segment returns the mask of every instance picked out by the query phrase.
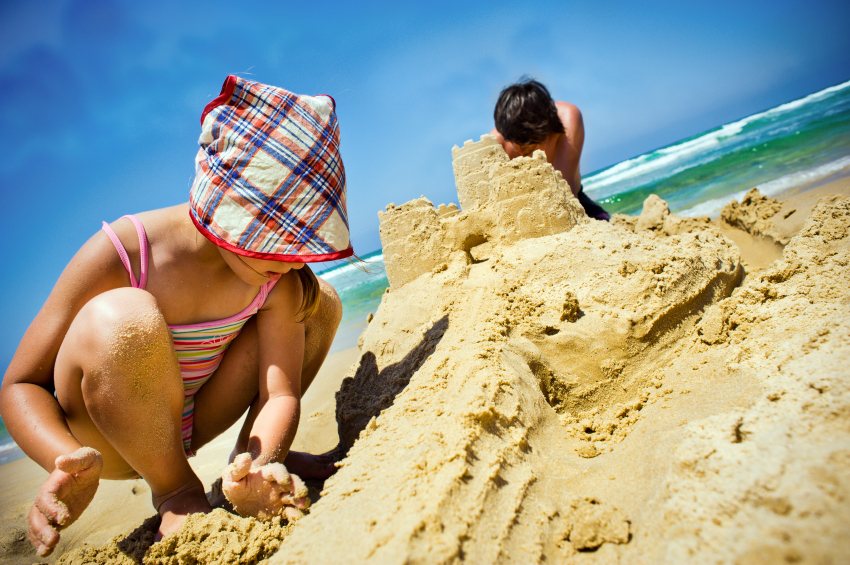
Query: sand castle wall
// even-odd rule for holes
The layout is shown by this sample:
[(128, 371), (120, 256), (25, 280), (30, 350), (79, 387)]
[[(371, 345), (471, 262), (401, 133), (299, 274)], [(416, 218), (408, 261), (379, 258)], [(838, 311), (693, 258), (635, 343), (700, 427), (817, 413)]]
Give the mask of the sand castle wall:
[(483, 259), (493, 245), (498, 245), (565, 232), (588, 218), (559, 173), (547, 162), (543, 151), (536, 151), (532, 157), (510, 160), (492, 135), (483, 135), (479, 142), (467, 141), (462, 148), (453, 148), (453, 166), (461, 212), (454, 206), (436, 208), (424, 196), (400, 206), (389, 204), (384, 212), (379, 212), (381, 237), (388, 279), (392, 288), (398, 288), (423, 274), (445, 265), (456, 252), (472, 261)]

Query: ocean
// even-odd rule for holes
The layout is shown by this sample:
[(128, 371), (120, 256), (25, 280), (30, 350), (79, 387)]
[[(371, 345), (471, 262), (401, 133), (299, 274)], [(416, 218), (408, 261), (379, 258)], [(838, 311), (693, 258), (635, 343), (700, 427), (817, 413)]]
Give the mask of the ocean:
[(368, 314), (376, 312), (382, 296), (389, 285), (384, 268), (383, 253), (381, 249), (359, 256), (363, 263), (343, 262), (328, 269), (316, 273), (335, 288), (343, 304), (343, 316), (332, 346), (330, 354), (357, 346), (358, 337), (366, 327)]
[[(669, 203), (671, 211), (684, 216), (718, 216), (723, 206), (733, 199), (740, 200), (746, 191), (755, 186), (765, 195), (775, 195), (793, 188), (817, 184), (850, 175), (850, 81), (843, 83), (632, 158), (584, 176), (583, 183), (586, 193), (610, 212), (638, 214), (646, 197), (654, 192)], [(356, 346), (358, 337), (365, 328), (368, 314), (376, 311), (388, 284), (384, 269), (382, 249), (361, 256), (362, 264), (342, 262), (316, 273), (336, 288), (343, 304), (343, 318), (330, 354)], [(0, 464), (24, 457), (0, 422)]]
[(24, 453), (21, 451), (11, 438), (2, 422), (0, 420), (0, 465), (25, 457)]
[(747, 190), (757, 186), (763, 194), (774, 195), (791, 188), (829, 180), (850, 174), (850, 81), (837, 85), (624, 161), (585, 176), (583, 182), (586, 193), (609, 211), (630, 214), (639, 214), (645, 197), (654, 193), (668, 202), (671, 211), (684, 216), (718, 216), (724, 205), (734, 199), (739, 200)]

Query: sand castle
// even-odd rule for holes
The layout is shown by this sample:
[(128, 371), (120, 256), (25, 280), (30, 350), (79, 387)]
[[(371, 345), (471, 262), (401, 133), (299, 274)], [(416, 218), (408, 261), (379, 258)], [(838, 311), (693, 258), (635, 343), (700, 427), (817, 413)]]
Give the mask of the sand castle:
[(424, 273), (446, 264), (455, 252), (467, 253), (472, 261), (486, 260), (493, 246), (509, 244), (522, 240), (565, 232), (587, 219), (581, 206), (571, 193), (566, 182), (546, 161), (545, 153), (536, 150), (533, 157), (510, 161), (494, 136), (484, 134), (479, 142), (467, 141), (462, 148), (453, 147), (453, 167), (461, 211), (454, 205), (435, 207), (424, 196), (400, 206), (388, 205), (385, 212), (379, 212), (380, 232), (388, 278), (392, 288), (400, 287)]
[[(362, 337), (361, 359), (351, 368), (336, 397), (341, 450), (348, 453), (307, 516), (294, 524), (270, 563), (716, 563), (839, 562), (850, 553), (850, 375), (850, 197), (823, 199), (775, 264), (756, 274), (744, 274), (738, 248), (706, 219), (678, 219), (661, 199), (650, 197), (640, 218), (620, 217), (611, 223), (589, 220), (564, 183), (540, 154), (510, 161), (491, 137), (452, 150), (459, 205), (434, 207), (425, 197), (381, 211), (381, 234), (390, 288)], [(758, 233), (769, 233), (773, 202), (754, 196), (724, 212)]]
[[(850, 523), (843, 499), (850, 491), (834, 481), (850, 472), (847, 424), (850, 401), (841, 360), (850, 361), (848, 247), (850, 198), (821, 204), (805, 229), (786, 249), (786, 261), (743, 285), (738, 248), (705, 220), (678, 219), (657, 197), (635, 221), (611, 224), (588, 220), (563, 183), (540, 155), (509, 161), (491, 138), (452, 151), (461, 211), (419, 199), (379, 213), (390, 289), (363, 337), (362, 355), (337, 394), (337, 418), (344, 447), (351, 446), (338, 474), (327, 482), (323, 497), (272, 561), (276, 563), (322, 563), (344, 554), (349, 562), (618, 562), (701, 563), (710, 558), (726, 562), (793, 557), (815, 543), (819, 556), (838, 555), (848, 546), (838, 531)], [(820, 403), (805, 428), (821, 430), (826, 440), (803, 462), (784, 446), (809, 442), (792, 424), (812, 402)], [(772, 380), (782, 390), (805, 391), (811, 365), (817, 365), (818, 388), (837, 395), (828, 399), (812, 394), (769, 392)], [(792, 492), (807, 471), (822, 512), (815, 519), (811, 502)], [(834, 224), (827, 237), (818, 225), (827, 218)], [(794, 331), (804, 318), (810, 331)], [(775, 433), (789, 434), (776, 446)]]

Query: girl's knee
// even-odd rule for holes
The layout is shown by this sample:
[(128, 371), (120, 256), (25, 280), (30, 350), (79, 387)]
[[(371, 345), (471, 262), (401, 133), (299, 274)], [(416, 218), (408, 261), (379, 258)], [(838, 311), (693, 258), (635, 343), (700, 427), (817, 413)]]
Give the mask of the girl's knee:
[(154, 297), (146, 291), (130, 288), (121, 288), (102, 293), (91, 300), (81, 309), (68, 331), (58, 354), (55, 373), (58, 381), (69, 375), (87, 375), (97, 379), (130, 372), (170, 375), (176, 365), (176, 359), (168, 327)]
[(69, 333), (79, 332), (103, 346), (119, 347), (123, 345), (139, 344), (153, 339), (160, 340), (163, 333), (167, 335), (168, 327), (154, 297), (146, 291), (132, 288), (121, 288), (108, 291), (93, 298), (82, 308), (69, 329)]
[(77, 317), (86, 316), (94, 316), (105, 322), (112, 320), (121, 320), (134, 315), (143, 314), (149, 311), (159, 312), (159, 308), (155, 298), (147, 291), (140, 289), (126, 287), (110, 290), (100, 294), (91, 299), (81, 310)]
[(162, 415), (154, 420), (161, 423), (156, 432), (162, 434), (169, 426), (178, 430), (183, 401), (183, 386), (168, 327), (153, 296), (141, 289), (123, 288), (102, 293), (91, 300), (82, 308), (73, 322), (61, 346), (54, 369), (56, 396), (72, 434), (83, 444), (92, 446), (103, 453), (109, 478), (128, 478), (133, 471), (114, 446), (128, 443), (128, 436), (137, 431), (128, 421), (143, 423), (152, 421), (152, 414)]

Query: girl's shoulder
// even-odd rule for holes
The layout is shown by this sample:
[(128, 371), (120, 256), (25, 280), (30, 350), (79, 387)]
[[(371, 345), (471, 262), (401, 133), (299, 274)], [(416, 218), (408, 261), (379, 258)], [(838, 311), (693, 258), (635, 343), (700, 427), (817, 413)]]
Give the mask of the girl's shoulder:
[(189, 217), (188, 203), (180, 205), (138, 213), (131, 214), (140, 223), (140, 228), (130, 219), (124, 216), (108, 224), (109, 225), (130, 257), (135, 259), (137, 264), (143, 240), (147, 245), (149, 253), (166, 252), (170, 255), (179, 248), (192, 240), (195, 230)]
[(261, 311), (273, 311), (278, 314), (289, 317), (296, 317), (302, 303), (303, 291), (302, 285), (298, 276), (295, 271), (289, 271), (281, 277), (271, 289)]
[[(132, 214), (141, 222), (150, 239), (156, 239), (167, 238), (181, 232), (191, 233), (194, 229), (190, 219), (188, 202), (179, 205)], [(121, 222), (125, 228), (129, 228), (129, 231), (135, 233), (135, 228), (130, 220), (124, 218), (119, 220), (115, 223)]]

